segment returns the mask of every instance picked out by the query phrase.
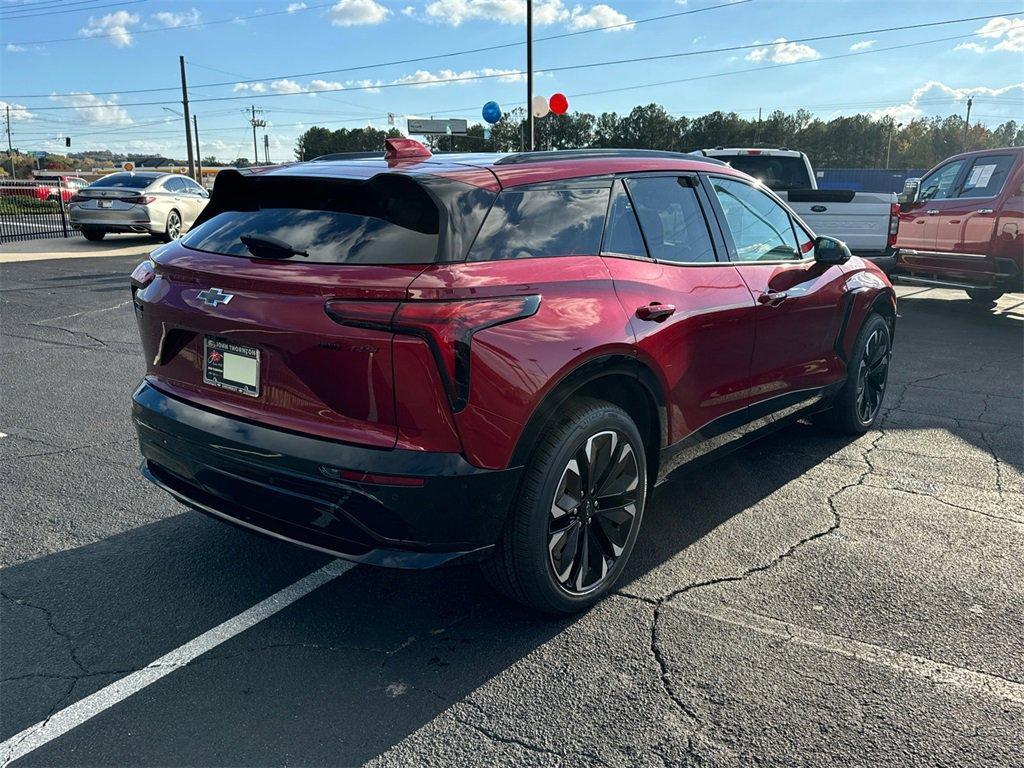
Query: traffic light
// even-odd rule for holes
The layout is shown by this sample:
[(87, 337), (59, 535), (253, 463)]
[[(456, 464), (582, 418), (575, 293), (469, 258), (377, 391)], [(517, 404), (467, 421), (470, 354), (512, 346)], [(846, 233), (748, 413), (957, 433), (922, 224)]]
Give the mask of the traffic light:
[(67, 147), (71, 147), (71, 137), (65, 137), (65, 146)]

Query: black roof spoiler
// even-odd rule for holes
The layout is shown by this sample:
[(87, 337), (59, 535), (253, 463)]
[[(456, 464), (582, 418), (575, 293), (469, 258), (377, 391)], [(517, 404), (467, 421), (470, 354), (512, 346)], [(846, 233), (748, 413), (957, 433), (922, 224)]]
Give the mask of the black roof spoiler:
[(658, 150), (638, 149), (578, 149), (576, 150), (541, 151), (516, 153), (505, 156), (495, 161), (494, 165), (498, 166), (507, 165), (516, 165), (559, 160), (588, 159), (632, 158), (658, 158), (688, 160), (697, 160), (701, 162), (718, 165), (726, 165), (722, 161), (702, 156), (698, 154)]

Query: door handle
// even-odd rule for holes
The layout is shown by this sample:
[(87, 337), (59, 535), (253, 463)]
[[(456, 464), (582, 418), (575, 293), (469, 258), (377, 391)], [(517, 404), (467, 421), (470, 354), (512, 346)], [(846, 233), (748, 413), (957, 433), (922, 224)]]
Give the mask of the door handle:
[(926, 211), (927, 215), (931, 216), (940, 214), (940, 209), (931, 209)]
[(788, 298), (788, 293), (785, 291), (769, 291), (761, 294), (760, 293), (757, 299), (758, 303), (774, 307), (779, 305)]
[(636, 309), (636, 315), (639, 319), (647, 321), (662, 322), (670, 316), (676, 311), (676, 306), (669, 304), (663, 304), (659, 302), (652, 302), (648, 305), (641, 306)]
[(977, 210), (976, 213), (981, 214), (990, 214), (994, 212), (994, 209), (988, 208), (984, 208)]

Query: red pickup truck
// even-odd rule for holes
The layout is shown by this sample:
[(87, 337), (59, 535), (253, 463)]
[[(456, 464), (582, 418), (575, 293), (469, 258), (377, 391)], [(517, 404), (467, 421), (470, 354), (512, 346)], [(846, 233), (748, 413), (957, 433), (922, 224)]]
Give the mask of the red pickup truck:
[(962, 289), (977, 303), (990, 307), (1006, 291), (1024, 291), (1024, 149), (1017, 147), (963, 153), (946, 159), (921, 179), (908, 179), (900, 201), (899, 226), (896, 241), (896, 261), (891, 273), (894, 282)]

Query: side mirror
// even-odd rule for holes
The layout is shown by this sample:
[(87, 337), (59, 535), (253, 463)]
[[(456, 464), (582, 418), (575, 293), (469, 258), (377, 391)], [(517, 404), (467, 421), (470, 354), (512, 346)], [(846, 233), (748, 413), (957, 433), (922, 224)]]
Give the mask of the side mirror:
[(209, 198), (210, 194), (208, 190), (203, 189), (197, 192), (197, 194), (201, 197), (205, 198)]
[(830, 265), (843, 264), (851, 258), (851, 253), (847, 245), (843, 242), (834, 238), (824, 236), (816, 238), (814, 242), (814, 257), (817, 262)]
[(903, 192), (898, 197), (899, 204), (908, 205), (918, 202), (921, 178), (909, 178), (905, 180)]

